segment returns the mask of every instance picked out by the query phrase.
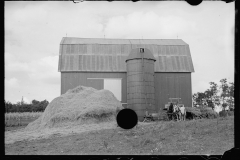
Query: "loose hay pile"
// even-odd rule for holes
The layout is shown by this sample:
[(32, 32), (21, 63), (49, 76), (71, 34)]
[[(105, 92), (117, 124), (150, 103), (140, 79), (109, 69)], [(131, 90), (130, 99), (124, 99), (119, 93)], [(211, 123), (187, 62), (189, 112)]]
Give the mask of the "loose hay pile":
[(96, 123), (107, 121), (115, 121), (116, 111), (123, 108), (120, 103), (113, 94), (113, 93), (107, 90), (97, 90), (90, 87), (79, 86), (75, 88), (70, 90), (69, 90), (64, 94), (54, 99), (46, 108), (43, 114), (36, 120), (28, 125), (24, 130), (33, 130), (46, 128), (59, 127), (69, 125), (75, 126), (73, 125)]

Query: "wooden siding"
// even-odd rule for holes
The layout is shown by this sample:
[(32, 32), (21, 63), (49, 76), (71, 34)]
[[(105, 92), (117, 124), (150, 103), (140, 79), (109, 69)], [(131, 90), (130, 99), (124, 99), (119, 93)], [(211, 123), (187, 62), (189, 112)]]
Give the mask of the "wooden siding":
[[(175, 98), (179, 97), (184, 105), (187, 106), (191, 107), (192, 105), (192, 90), (191, 73), (154, 73), (155, 98), (155, 105), (156, 113), (159, 109), (161, 110), (163, 109), (165, 104), (169, 101), (169, 98)], [(99, 89), (103, 89), (103, 82), (100, 83), (100, 81), (91, 79), (91, 82), (88, 78), (122, 78), (122, 103), (127, 103), (127, 73), (104, 73), (84, 72), (61, 72), (61, 94), (63, 94), (69, 89), (71, 89), (79, 85), (88, 86), (94, 86), (94, 88)]]
[(154, 79), (155, 87), (155, 103), (156, 111), (160, 110), (158, 109), (162, 110), (169, 100), (169, 98), (181, 98), (181, 101), (185, 106), (192, 107), (192, 94), (191, 77), (191, 73), (155, 73), (155, 81)]

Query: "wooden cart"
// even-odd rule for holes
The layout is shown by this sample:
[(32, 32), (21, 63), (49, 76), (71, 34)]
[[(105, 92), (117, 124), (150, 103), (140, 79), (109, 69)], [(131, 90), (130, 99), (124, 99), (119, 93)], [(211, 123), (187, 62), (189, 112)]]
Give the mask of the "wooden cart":
[(168, 104), (165, 104), (165, 108), (164, 109), (167, 115), (168, 120), (172, 120), (168, 117), (173, 116), (176, 114), (172, 113), (168, 113), (168, 110), (171, 103), (181, 105), (183, 105), (181, 101), (180, 102), (181, 98), (169, 98), (169, 100)]

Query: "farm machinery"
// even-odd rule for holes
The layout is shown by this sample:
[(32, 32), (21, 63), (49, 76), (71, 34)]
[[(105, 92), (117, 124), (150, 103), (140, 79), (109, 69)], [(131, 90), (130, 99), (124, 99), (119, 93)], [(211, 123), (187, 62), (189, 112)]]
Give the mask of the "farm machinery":
[(174, 105), (177, 104), (180, 106), (183, 105), (180, 100), (182, 99), (180, 98), (169, 98), (169, 102), (166, 104), (165, 105), (163, 109), (163, 111), (158, 110), (160, 111), (157, 113), (148, 113), (147, 110), (144, 117), (144, 121), (142, 122), (148, 122), (150, 121), (161, 120), (159, 119), (164, 120), (171, 120), (173, 119), (169, 117), (173, 117), (175, 120), (175, 114), (173, 113), (169, 113), (169, 107), (172, 102)]

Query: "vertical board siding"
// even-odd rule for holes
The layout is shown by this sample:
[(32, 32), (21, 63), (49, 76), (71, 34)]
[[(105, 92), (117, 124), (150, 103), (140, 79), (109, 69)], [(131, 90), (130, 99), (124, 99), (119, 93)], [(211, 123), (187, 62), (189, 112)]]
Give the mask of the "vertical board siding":
[(73, 70), (78, 70), (78, 64), (79, 58), (78, 60), (79, 56), (78, 55), (74, 55), (73, 64)]
[(113, 71), (117, 71), (117, 66), (116, 55), (113, 55), (112, 57), (112, 61)]
[(70, 70), (70, 66), (69, 61), (70, 63), (70, 59), (69, 55), (66, 55), (66, 70), (70, 71), (68, 70)]
[(180, 61), (180, 67), (181, 71), (184, 71), (185, 69), (183, 62), (183, 56), (179, 56), (179, 61), (180, 59), (179, 63)]
[(87, 63), (86, 65), (87, 61), (87, 55), (83, 55), (83, 70), (87, 70)]
[(167, 55), (166, 50), (166, 46), (161, 46), (162, 50), (162, 55)]
[(170, 56), (166, 56), (166, 59), (167, 71), (172, 70), (172, 66), (171, 57)]
[(90, 60), (90, 56), (86, 55), (87, 63), (86, 62), (87, 70), (87, 71), (91, 71), (91, 65)]
[(105, 80), (101, 79), (87, 79), (87, 85), (86, 86), (95, 88), (96, 89), (100, 90), (104, 88), (104, 82), (103, 81)]
[(112, 60), (112, 56), (110, 56), (112, 55), (108, 56), (109, 64), (109, 70), (112, 71), (113, 71)]
[(92, 70), (95, 71), (96, 69), (95, 64), (96, 66), (96, 55), (92, 55)]
[(186, 72), (188, 69), (189, 71), (188, 58), (187, 56), (184, 56), (184, 63)]
[(69, 69), (69, 70), (73, 70), (73, 64), (74, 62), (73, 61), (74, 57), (73, 56), (69, 56), (70, 61), (69, 62), (70, 65), (68, 66), (70, 66)]
[(101, 69), (103, 68), (100, 68), (100, 60), (101, 56), (100, 55), (96, 55), (96, 71), (100, 70)]
[(162, 56), (158, 56), (158, 62), (155, 62), (159, 64), (159, 71), (163, 71), (164, 69), (162, 60)]
[(106, 70), (106, 69), (105, 65), (106, 61), (104, 58), (104, 56), (100, 56), (99, 58), (100, 62), (99, 64), (100, 64), (99, 68), (102, 70)]
[(155, 73), (154, 79), (155, 87), (155, 100), (156, 110), (162, 110), (169, 100), (168, 98), (181, 98), (182, 103), (186, 106), (192, 107), (192, 98), (191, 79), (191, 73)]
[(177, 61), (176, 63), (176, 57), (174, 56), (171, 57), (172, 63), (172, 65), (173, 71), (177, 71), (177, 63), (176, 65)]
[(121, 66), (121, 55), (117, 55), (117, 59), (118, 69), (120, 71), (122, 71)]
[(82, 55), (79, 55), (79, 61), (78, 65), (79, 64), (78, 68), (81, 72), (83, 69), (83, 60)]
[[(190, 107), (192, 106), (192, 96), (191, 77), (191, 73), (155, 73), (154, 79), (155, 93), (155, 107), (156, 111), (161, 110), (161, 112), (165, 105), (169, 100), (167, 99), (171, 96), (177, 96), (171, 98), (175, 98), (180, 97), (183, 104)], [(87, 86), (88, 82), (87, 78), (122, 78), (122, 103), (127, 103), (127, 73), (103, 73), (71, 72), (62, 72), (61, 75), (61, 94), (63, 94), (69, 89), (71, 89), (78, 86), (79, 85)], [(147, 97), (151, 99), (151, 95), (147, 95), (149, 96)], [(167, 81), (166, 78), (171, 79)]]
[[(86, 50), (87, 48), (87, 53), (91, 54), (95, 54), (93, 53), (93, 49), (92, 45), (85, 45), (87, 46)], [(80, 51), (80, 53), (81, 53), (81, 52)]]
[(65, 46), (67, 47), (66, 50), (67, 55), (68, 54), (71, 53), (70, 47), (72, 46), (70, 45)]
[(178, 56), (176, 56), (176, 63), (177, 67), (176, 65), (177, 69), (180, 69), (180, 61)]

